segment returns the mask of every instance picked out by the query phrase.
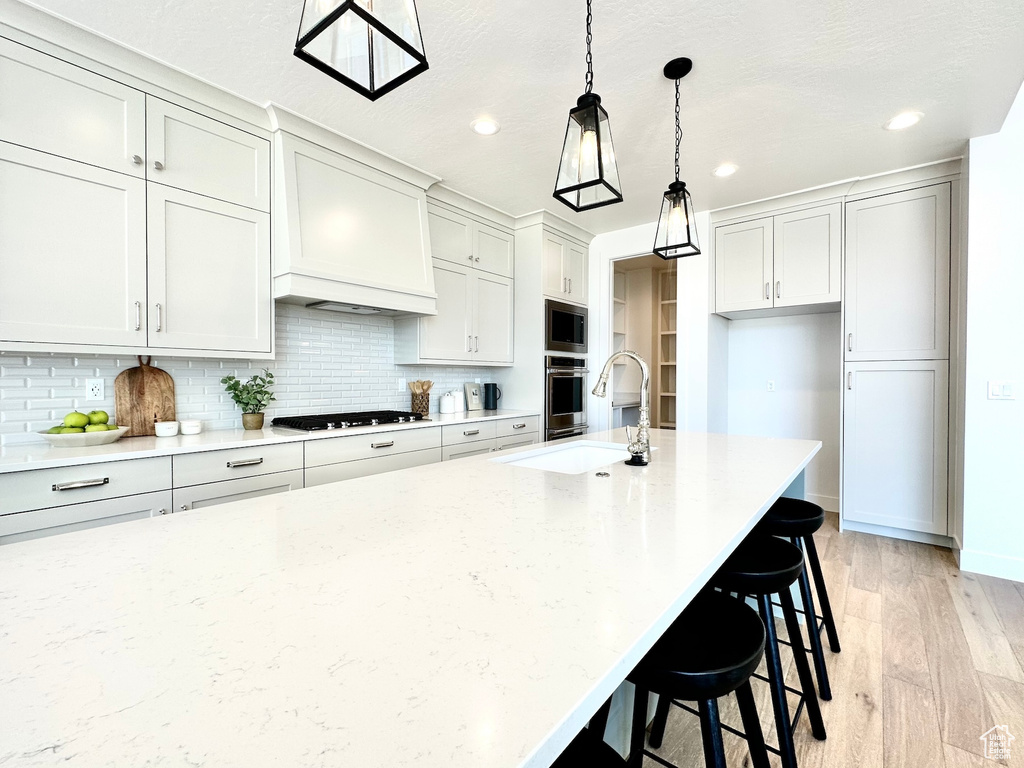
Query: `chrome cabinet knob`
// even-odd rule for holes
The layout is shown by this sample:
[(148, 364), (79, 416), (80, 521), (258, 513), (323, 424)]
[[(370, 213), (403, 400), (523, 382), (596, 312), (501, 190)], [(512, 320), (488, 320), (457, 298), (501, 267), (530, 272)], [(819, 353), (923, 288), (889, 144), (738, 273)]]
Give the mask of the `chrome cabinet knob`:
[(134, 165), (141, 165), (143, 164), (143, 160), (140, 155), (136, 154), (132, 156), (132, 161)]
[(165, 167), (163, 163), (159, 161), (154, 161), (154, 169), (158, 171), (161, 171), (165, 169)]

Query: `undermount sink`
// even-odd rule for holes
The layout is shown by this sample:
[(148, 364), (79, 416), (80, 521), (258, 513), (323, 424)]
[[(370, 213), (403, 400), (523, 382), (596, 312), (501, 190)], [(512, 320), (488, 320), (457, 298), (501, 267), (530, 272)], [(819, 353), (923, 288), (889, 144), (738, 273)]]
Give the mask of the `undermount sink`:
[(523, 467), (567, 474), (578, 474), (628, 460), (630, 455), (625, 444), (581, 440), (572, 442), (547, 446), (534, 450), (505, 457), (494, 458), (492, 461), (518, 467)]

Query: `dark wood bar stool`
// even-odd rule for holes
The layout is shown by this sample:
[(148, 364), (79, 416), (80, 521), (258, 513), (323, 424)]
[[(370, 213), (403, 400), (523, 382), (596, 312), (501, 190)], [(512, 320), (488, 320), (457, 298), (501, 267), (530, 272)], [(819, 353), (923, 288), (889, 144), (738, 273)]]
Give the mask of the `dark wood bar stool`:
[[(790, 588), (804, 570), (803, 553), (797, 546), (780, 538), (752, 534), (743, 541), (712, 579), (711, 584), (725, 592), (755, 597), (767, 633), (766, 656), (779, 746), (777, 751), (785, 768), (796, 768), (797, 762), (793, 739), (793, 730), (804, 708), (807, 713), (813, 735), (820, 740), (826, 739), (826, 732)], [(799, 690), (786, 686), (779, 650), (780, 641), (776, 633), (773, 612), (773, 596), (777, 596), (784, 617), (800, 685)], [(791, 720), (786, 690), (800, 695), (801, 699)]]
[[(765, 627), (757, 613), (742, 602), (716, 592), (705, 592), (692, 602), (627, 678), (635, 687), (635, 693), (629, 767), (638, 768), (645, 755), (664, 766), (673, 765), (644, 748), (649, 693), (657, 693), (666, 704), (663, 717), (660, 708), (652, 728), (650, 743), (655, 748), (661, 745), (667, 718), (667, 702), (671, 700), (696, 701), (698, 710), (679, 704), (700, 718), (705, 763), (708, 768), (726, 768), (722, 728), (746, 738), (753, 768), (769, 768), (770, 764), (749, 680), (763, 657), (766, 639)], [(735, 691), (745, 734), (721, 723), (717, 699)]]
[(820, 633), (824, 627), (828, 637), (829, 646), (833, 653), (840, 653), (841, 647), (813, 535), (824, 523), (825, 513), (822, 507), (805, 500), (782, 497), (775, 502), (755, 529), (757, 533), (786, 538), (803, 550), (813, 578), (821, 614), (816, 613), (815, 600), (805, 568), (800, 578), (800, 592), (803, 605), (797, 612), (804, 613), (808, 625), (809, 647), (814, 662), (820, 696), (826, 701), (832, 698)]

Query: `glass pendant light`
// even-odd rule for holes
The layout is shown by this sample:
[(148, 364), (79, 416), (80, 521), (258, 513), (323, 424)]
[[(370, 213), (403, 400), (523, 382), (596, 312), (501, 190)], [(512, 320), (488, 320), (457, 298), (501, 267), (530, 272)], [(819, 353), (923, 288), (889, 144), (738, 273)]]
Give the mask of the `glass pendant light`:
[(428, 69), (422, 42), (415, 0), (305, 0), (294, 55), (373, 101)]
[(587, 0), (587, 68), (585, 93), (579, 97), (576, 107), (570, 111), (554, 193), (556, 199), (578, 212), (620, 202), (622, 198), (608, 117), (599, 96), (593, 92), (593, 72), (591, 48), (592, 37), (591, 28), (591, 0)]
[(657, 230), (654, 252), (665, 260), (700, 254), (692, 201), (684, 181), (680, 181), (680, 170), (679, 163), (681, 138), (680, 107), (680, 81), (692, 68), (692, 61), (687, 58), (678, 58), (668, 63), (664, 69), (664, 76), (675, 81), (675, 180), (669, 186), (665, 193)]

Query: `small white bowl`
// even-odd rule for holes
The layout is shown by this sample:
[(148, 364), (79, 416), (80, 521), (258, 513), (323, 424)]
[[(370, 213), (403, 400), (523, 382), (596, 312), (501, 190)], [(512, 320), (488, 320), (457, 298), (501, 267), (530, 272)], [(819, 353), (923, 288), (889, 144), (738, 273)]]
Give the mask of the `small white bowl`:
[(180, 423), (180, 431), (182, 435), (191, 435), (200, 434), (202, 430), (202, 422), (199, 420), (182, 420)]
[(178, 435), (179, 423), (176, 421), (165, 421), (163, 422), (155, 422), (154, 426), (156, 437), (169, 437)]

